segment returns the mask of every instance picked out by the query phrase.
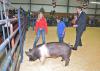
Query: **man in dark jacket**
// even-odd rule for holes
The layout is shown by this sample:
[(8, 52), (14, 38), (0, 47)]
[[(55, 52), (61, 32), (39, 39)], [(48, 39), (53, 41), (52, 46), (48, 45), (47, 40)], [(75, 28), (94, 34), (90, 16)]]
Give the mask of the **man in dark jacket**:
[(82, 46), (81, 37), (86, 28), (86, 13), (82, 11), (82, 8), (80, 7), (79, 6), (76, 10), (78, 14), (77, 21), (76, 20), (76, 25), (73, 25), (73, 27), (76, 27), (76, 39), (75, 44), (73, 50), (77, 50), (78, 45), (79, 46)]

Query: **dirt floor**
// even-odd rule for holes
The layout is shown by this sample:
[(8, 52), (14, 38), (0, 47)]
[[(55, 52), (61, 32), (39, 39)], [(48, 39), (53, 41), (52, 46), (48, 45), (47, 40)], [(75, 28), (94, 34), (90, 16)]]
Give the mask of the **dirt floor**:
[[(84, 33), (82, 37), (82, 41), (83, 45), (82, 47), (79, 47), (77, 51), (72, 51), (71, 58), (70, 56), (70, 61), (69, 65), (65, 67), (64, 64), (64, 62), (61, 62), (61, 58), (55, 58), (57, 59), (50, 58), (46, 59), (45, 64), (43, 65), (41, 64), (39, 60), (38, 60), (34, 62), (29, 62), (28, 58), (25, 53), (26, 50), (27, 52), (29, 48), (32, 48), (34, 40), (35, 34), (33, 30), (31, 29), (33, 28), (30, 28), (26, 35), (26, 38), (24, 46), (24, 59), (22, 65), (21, 63), (20, 71), (100, 71), (100, 28), (90, 27), (92, 28), (88, 27), (86, 31)], [(64, 39), (65, 42), (74, 45), (75, 39), (75, 28), (67, 28), (66, 31), (66, 35)], [(46, 42), (49, 42), (58, 41), (57, 35), (56, 32), (56, 27), (49, 27), (48, 30), (48, 32), (46, 36)], [(42, 42), (40, 37), (39, 43), (41, 43)]]

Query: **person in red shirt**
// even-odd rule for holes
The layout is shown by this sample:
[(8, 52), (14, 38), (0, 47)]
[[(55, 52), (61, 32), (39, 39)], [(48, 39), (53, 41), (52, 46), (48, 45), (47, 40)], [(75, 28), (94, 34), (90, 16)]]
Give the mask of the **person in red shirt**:
[(36, 36), (33, 46), (33, 48), (35, 48), (38, 41), (40, 37), (41, 34), (42, 36), (42, 43), (45, 44), (45, 33), (47, 33), (47, 22), (45, 18), (46, 17), (44, 17), (42, 12), (41, 11), (38, 15), (38, 19), (37, 19), (35, 28)]

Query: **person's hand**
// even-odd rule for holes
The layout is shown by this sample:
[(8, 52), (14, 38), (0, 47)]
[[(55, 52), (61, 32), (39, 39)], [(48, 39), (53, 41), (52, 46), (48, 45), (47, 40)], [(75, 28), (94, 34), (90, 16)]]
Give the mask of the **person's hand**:
[(62, 38), (65, 34), (65, 33), (64, 31), (62, 34)]
[(73, 25), (73, 27), (78, 27), (78, 25)]
[(66, 34), (64, 33), (63, 31), (62, 35)]

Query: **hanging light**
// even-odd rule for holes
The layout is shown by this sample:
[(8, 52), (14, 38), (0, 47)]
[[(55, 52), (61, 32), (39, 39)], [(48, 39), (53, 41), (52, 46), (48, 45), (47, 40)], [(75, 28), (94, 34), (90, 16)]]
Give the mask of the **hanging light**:
[(96, 2), (93, 1), (89, 3), (93, 4), (100, 4), (100, 2)]
[(54, 9), (56, 6), (56, 1), (54, 0), (52, 0), (52, 5)]

